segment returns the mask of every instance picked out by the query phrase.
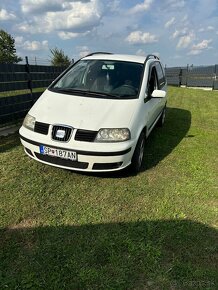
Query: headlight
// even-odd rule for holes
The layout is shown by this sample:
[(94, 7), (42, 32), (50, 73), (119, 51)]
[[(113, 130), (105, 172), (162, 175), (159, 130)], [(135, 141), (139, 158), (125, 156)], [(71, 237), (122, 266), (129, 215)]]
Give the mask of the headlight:
[(35, 118), (28, 114), (27, 114), (23, 122), (23, 126), (31, 130), (34, 130), (35, 122)]
[(106, 129), (100, 129), (97, 135), (96, 140), (96, 141), (103, 142), (114, 142), (125, 141), (130, 139), (130, 133), (129, 129), (125, 128), (120, 128), (108, 129), (104, 128)]

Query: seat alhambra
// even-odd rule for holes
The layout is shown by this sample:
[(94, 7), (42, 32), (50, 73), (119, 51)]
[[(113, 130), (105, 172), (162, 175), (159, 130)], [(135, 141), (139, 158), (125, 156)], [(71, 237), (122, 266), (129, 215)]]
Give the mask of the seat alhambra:
[(32, 107), (25, 118), (22, 126), (19, 131), (22, 144), (27, 155), (40, 162), (62, 168), (83, 171), (95, 172), (120, 170), (130, 165), (135, 172), (139, 172), (143, 161), (145, 141), (156, 124), (162, 125), (165, 117), (166, 103), (166, 81), (164, 69), (158, 57), (153, 55), (141, 56), (122, 55), (106, 53), (92, 53), (73, 64), (58, 77), (45, 91)]

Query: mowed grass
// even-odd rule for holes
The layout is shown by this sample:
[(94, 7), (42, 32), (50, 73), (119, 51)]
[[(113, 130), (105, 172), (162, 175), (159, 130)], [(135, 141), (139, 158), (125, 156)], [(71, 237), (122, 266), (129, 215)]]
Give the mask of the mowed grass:
[(107, 174), (83, 174), (60, 169), (42, 164), (32, 160), (24, 154), (18, 135), (1, 138), (0, 143), (0, 268), (0, 289), (217, 289), (218, 266), (217, 255), (218, 236), (217, 231), (217, 202), (218, 184), (217, 180), (218, 118), (218, 92), (170, 87), (167, 114), (165, 126), (154, 130), (147, 141), (143, 169), (136, 177), (127, 170), (121, 173)]

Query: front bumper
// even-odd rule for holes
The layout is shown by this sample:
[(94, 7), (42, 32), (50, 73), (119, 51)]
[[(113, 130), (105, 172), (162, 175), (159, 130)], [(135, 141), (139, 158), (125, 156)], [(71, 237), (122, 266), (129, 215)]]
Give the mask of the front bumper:
[[(113, 143), (100, 143), (76, 142), (76, 144), (63, 143), (55, 142), (44, 137), (21, 126), (20, 132), (20, 136), (21, 142), (27, 155), (34, 159), (43, 163), (62, 168), (67, 169), (80, 171), (95, 172), (103, 172), (120, 170), (128, 166), (131, 162), (132, 157), (134, 149), (134, 142), (131, 140), (125, 142)], [(40, 145), (51, 147), (56, 149), (60, 149), (77, 152), (77, 161), (73, 161), (69, 159), (63, 159), (59, 157), (55, 157), (46, 155), (40, 153)]]

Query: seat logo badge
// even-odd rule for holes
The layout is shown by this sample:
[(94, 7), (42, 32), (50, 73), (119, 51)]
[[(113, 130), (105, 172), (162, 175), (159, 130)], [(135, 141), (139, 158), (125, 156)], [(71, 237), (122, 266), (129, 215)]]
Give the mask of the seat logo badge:
[(58, 129), (55, 136), (58, 138), (59, 138), (63, 139), (65, 136), (65, 130)]

